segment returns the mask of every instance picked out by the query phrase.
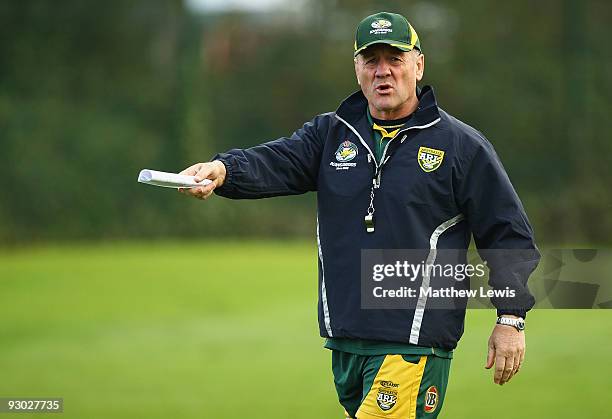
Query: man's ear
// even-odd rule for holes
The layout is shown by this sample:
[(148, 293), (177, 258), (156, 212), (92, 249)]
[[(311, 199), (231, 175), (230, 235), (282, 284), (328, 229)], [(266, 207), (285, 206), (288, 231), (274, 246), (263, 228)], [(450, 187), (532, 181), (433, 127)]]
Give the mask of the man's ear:
[(421, 53), (417, 59), (416, 63), (417, 71), (416, 77), (417, 81), (421, 81), (423, 77), (424, 73), (425, 59), (424, 55)]

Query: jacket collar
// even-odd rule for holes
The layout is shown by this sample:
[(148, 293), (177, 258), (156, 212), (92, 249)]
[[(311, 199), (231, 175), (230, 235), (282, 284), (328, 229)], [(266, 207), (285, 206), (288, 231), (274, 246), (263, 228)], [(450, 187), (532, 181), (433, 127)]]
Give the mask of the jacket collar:
[[(421, 89), (417, 87), (417, 96), (419, 99), (419, 105), (413, 116), (406, 124), (404, 128), (415, 126), (422, 126), (430, 124), (440, 118), (440, 114), (432, 86), (425, 86)], [(353, 126), (358, 126), (365, 118), (367, 121), (366, 107), (367, 109), (367, 100), (361, 90), (355, 92), (342, 102), (335, 113)]]

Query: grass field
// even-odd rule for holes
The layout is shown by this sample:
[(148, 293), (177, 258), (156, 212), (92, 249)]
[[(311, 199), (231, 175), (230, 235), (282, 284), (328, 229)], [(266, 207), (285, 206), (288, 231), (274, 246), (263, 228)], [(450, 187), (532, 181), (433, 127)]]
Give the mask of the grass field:
[[(316, 321), (316, 247), (314, 242), (225, 242), (216, 244), (203, 243), (138, 245), (132, 244), (45, 247), (13, 251), (0, 251), (0, 397), (64, 397), (66, 418), (264, 418), (311, 419), (342, 418), (341, 409), (337, 404), (330, 370), (330, 353), (323, 348)], [(528, 348), (526, 363), (520, 374), (504, 387), (493, 386), (491, 372), (484, 370), (486, 344), (494, 319), (493, 311), (473, 310), (468, 313), (466, 332), (452, 362), (450, 389), (440, 418), (555, 418), (601, 418), (609, 416), (612, 364), (608, 361), (612, 343), (612, 310), (570, 311), (540, 310), (529, 313), (527, 338)], [(54, 417), (58, 415), (35, 414), (35, 418)], [(27, 414), (1, 416), (25, 418)]]

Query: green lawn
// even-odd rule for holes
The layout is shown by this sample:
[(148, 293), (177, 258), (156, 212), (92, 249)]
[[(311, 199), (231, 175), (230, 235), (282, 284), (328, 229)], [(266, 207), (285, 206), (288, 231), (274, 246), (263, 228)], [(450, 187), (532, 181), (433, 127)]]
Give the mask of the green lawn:
[[(323, 348), (316, 321), (316, 245), (312, 242), (254, 242), (239, 242), (137, 245), (133, 244), (43, 247), (16, 251), (0, 250), (0, 397), (64, 397), (66, 418), (292, 418), (343, 418), (336, 400), (330, 370), (330, 354)], [(541, 310), (530, 313), (527, 334), (528, 350), (526, 363), (521, 373), (505, 386), (493, 386), (491, 372), (484, 370), (486, 344), (494, 319), (493, 311), (475, 310), (469, 312), (465, 333), (452, 365), (450, 387), (441, 418), (604, 418), (609, 414), (612, 365), (608, 360), (612, 341), (612, 310), (575, 311)], [(29, 415), (5, 415), (1, 416), (24, 418)], [(35, 418), (58, 416), (35, 414)]]

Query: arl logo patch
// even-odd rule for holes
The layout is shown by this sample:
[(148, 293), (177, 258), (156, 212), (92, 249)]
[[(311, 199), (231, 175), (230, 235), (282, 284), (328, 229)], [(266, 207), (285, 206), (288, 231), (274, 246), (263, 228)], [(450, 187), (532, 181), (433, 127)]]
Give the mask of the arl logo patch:
[(419, 164), (422, 169), (426, 172), (431, 172), (439, 168), (442, 163), (444, 156), (444, 151), (439, 150), (426, 147), (420, 147), (418, 151), (417, 158)]
[(341, 143), (335, 154), (336, 160), (341, 163), (348, 162), (354, 159), (358, 155), (358, 150), (357, 146), (353, 143), (347, 140)]
[(378, 390), (377, 399), (377, 403), (380, 409), (384, 411), (388, 411), (394, 407), (397, 402), (398, 398), (398, 390), (399, 384), (394, 383), (390, 381), (383, 381), (379, 384), (382, 386)]
[(433, 413), (437, 406), (439, 397), (437, 388), (434, 386), (430, 386), (427, 390), (425, 396), (424, 412), (428, 413)]

